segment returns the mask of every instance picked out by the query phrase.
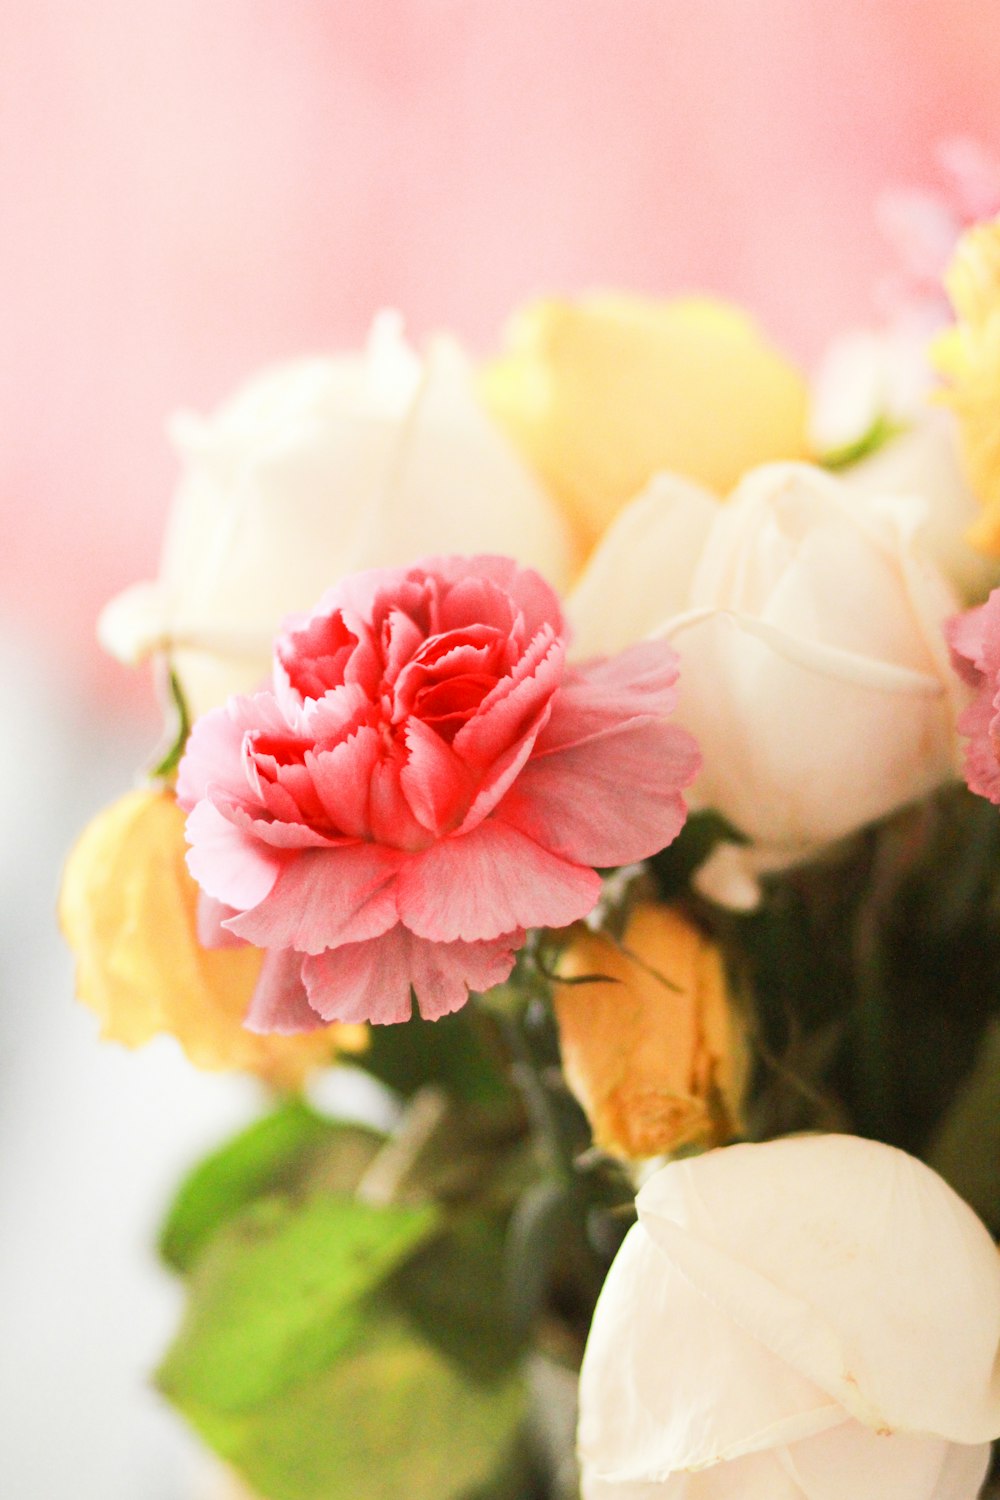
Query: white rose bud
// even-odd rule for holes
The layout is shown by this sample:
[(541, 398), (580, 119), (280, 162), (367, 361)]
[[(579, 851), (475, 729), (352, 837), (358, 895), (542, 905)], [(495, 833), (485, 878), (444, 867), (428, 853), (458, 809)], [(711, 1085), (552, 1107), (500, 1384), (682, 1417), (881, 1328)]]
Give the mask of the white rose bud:
[(1000, 1433), (1000, 1257), (981, 1221), (932, 1170), (893, 1147), (849, 1136), (806, 1136), (722, 1149), (664, 1167), (649, 1179), (637, 1198), (638, 1219), (616, 1257), (597, 1305), (581, 1374), (579, 1441), (584, 1500), (974, 1500), (987, 1470), (990, 1438)]
[(474, 373), (453, 343), (438, 337), (422, 362), (404, 341), (398, 316), (383, 313), (375, 322), (365, 354), (300, 360), (262, 372), (208, 420), (182, 414), (171, 429), (185, 466), (171, 513), (159, 580), (128, 589), (105, 609), (98, 631), (107, 650), (132, 663), (158, 649), (168, 650), (193, 714), (201, 714), (235, 692), (252, 691), (269, 673), (271, 640), (285, 614), (310, 608), (341, 575), (366, 567), (402, 564), (431, 553), (504, 553), (535, 567), (557, 588), (567, 583), (574, 552), (567, 523), (476, 399)]
[(932, 403), (936, 379), (930, 363), (929, 346), (935, 327), (918, 318), (877, 330), (854, 330), (836, 338), (827, 349), (812, 387), (809, 428), (814, 452), (825, 458), (848, 459), (853, 449), (862, 452), (874, 439), (875, 451), (840, 469), (848, 483), (870, 497), (913, 496), (926, 503), (927, 517), (923, 538), (927, 550), (967, 604), (981, 601), (1000, 578), (1000, 563), (974, 550), (965, 536), (982, 511), (963, 476), (953, 415)]
[(844, 480), (866, 497), (893, 495), (918, 498), (927, 506), (927, 523), (922, 537), (927, 550), (965, 603), (981, 602), (1000, 581), (1000, 562), (975, 550), (966, 539), (967, 532), (982, 510), (963, 477), (953, 415), (943, 411), (929, 411), (909, 430), (891, 439), (871, 456), (843, 471)]
[(928, 793), (956, 772), (954, 720), (960, 686), (950, 668), (941, 623), (959, 607), (954, 591), (919, 549), (923, 507), (915, 500), (859, 497), (845, 482), (807, 464), (779, 464), (751, 471), (726, 502), (672, 476), (662, 476), (626, 510), (605, 538), (569, 601), (579, 655), (612, 652), (648, 635), (669, 637), (681, 656), (679, 721), (696, 736), (705, 764), (691, 796), (696, 805), (715, 808), (752, 842), (755, 868), (777, 869), (810, 857), (828, 844)]

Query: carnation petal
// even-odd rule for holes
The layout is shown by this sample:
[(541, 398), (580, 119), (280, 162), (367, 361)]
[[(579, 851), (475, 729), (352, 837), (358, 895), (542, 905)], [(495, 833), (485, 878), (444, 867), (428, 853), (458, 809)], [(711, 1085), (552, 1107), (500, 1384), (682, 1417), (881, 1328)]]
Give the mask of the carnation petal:
[(294, 851), (305, 849), (324, 849), (336, 847), (349, 841), (324, 834), (302, 821), (286, 822), (272, 818), (256, 817), (244, 808), (223, 803), (213, 804), (222, 815), (252, 838), (276, 849)]
[(242, 766), (241, 749), (245, 730), (234, 721), (226, 708), (218, 708), (198, 719), (192, 729), (178, 771), (176, 790), (178, 805), (188, 812), (212, 789), (218, 789), (232, 797), (246, 797), (248, 789)]
[(405, 735), (407, 759), (400, 772), (400, 785), (414, 816), (428, 831), (436, 834), (448, 831), (468, 801), (472, 786), (472, 780), (467, 766), (441, 737), (418, 719), (410, 719), (407, 724)]
[(236, 915), (235, 909), (211, 898), (203, 891), (199, 890), (196, 912), (196, 932), (198, 941), (201, 946), (208, 949), (233, 948), (245, 947), (244, 942), (228, 931), (223, 924), (229, 917)]
[(304, 958), (302, 974), (307, 990), (310, 1007), (326, 1022), (350, 1016), (352, 1022), (370, 1022), (377, 1025), (403, 1023), (411, 1017), (412, 1003), (407, 943), (397, 935), (402, 930), (397, 926), (372, 941), (350, 943)]
[(561, 602), (552, 587), (534, 568), (522, 566), (511, 556), (482, 553), (471, 556), (444, 556), (423, 559), (419, 566), (437, 574), (453, 587), (470, 579), (481, 579), (510, 595), (523, 615), (527, 639), (531, 637), (546, 623), (560, 634), (565, 628)]
[(444, 839), (409, 861), (400, 871), (398, 898), (400, 919), (415, 933), (434, 942), (491, 940), (516, 929), (538, 926), (562, 927), (585, 916), (592, 909), (600, 894), (600, 879), (594, 871), (556, 856), (519, 831), (489, 818), (468, 833)]
[(506, 980), (514, 965), (517, 949), (524, 941), (524, 931), (505, 934), (493, 941), (440, 944), (424, 941), (410, 934), (411, 979), (422, 1019), (435, 1020), (460, 1008), (466, 1001), (470, 992), (484, 993)]
[(413, 988), (423, 1019), (435, 1020), (464, 1006), (471, 990), (482, 992), (505, 980), (513, 966), (516, 948), (523, 940), (523, 932), (509, 933), (495, 942), (438, 944), (423, 941), (400, 924), (372, 942), (349, 944), (306, 959), (302, 967), (311, 1007), (325, 1020), (369, 1021), (375, 1024), (392, 1024), (410, 1019)]
[(379, 756), (379, 735), (373, 727), (362, 727), (335, 746), (306, 752), (304, 763), (325, 813), (335, 827), (350, 838), (363, 839), (369, 834), (369, 787), (374, 766)]
[(395, 881), (403, 858), (401, 852), (370, 843), (358, 843), (331, 850), (304, 851), (282, 869), (267, 898), (227, 922), (229, 930), (260, 947), (296, 948), (300, 953), (315, 954), (344, 943), (354, 943), (380, 936), (397, 922)]
[(535, 636), (513, 669), (483, 701), (478, 713), (461, 728), (454, 740), (454, 749), (471, 767), (487, 768), (525, 736), (533, 738), (539, 732), (563, 673), (565, 653), (564, 643), (546, 627)]
[(322, 1020), (309, 1004), (302, 976), (303, 956), (291, 949), (271, 949), (266, 952), (258, 980), (253, 992), (244, 1024), (253, 1033), (290, 1035), (315, 1030), (322, 1026)]
[(186, 836), (190, 846), (186, 858), (188, 869), (205, 893), (216, 900), (237, 909), (255, 906), (269, 895), (286, 861), (276, 849), (258, 842), (208, 800), (201, 800), (189, 814), (186, 826)]
[(568, 748), (535, 758), (529, 763), (497, 809), (497, 816), (555, 853), (582, 864), (611, 867), (646, 859), (671, 843), (685, 823), (686, 806), (680, 789), (690, 784), (700, 767), (700, 756), (693, 737), (676, 725), (649, 718), (629, 720)]
[(552, 714), (539, 741), (539, 753), (567, 748), (626, 718), (634, 716), (666, 716), (676, 705), (680, 657), (666, 641), (642, 641), (610, 657), (592, 658), (568, 672), (554, 700)]

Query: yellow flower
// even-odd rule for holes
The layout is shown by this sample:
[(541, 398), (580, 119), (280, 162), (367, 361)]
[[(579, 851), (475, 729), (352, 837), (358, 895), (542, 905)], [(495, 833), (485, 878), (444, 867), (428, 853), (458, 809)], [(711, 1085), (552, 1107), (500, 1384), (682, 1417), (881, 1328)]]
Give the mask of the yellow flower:
[(657, 471), (673, 471), (725, 494), (748, 468), (771, 460), (800, 458), (806, 454), (807, 390), (801, 375), (764, 339), (750, 318), (728, 304), (705, 298), (667, 302), (606, 293), (571, 301), (542, 301), (526, 306), (510, 321), (507, 352), (484, 371), (485, 401), (568, 509), (591, 544)]
[(946, 277), (946, 286), (956, 314), (957, 325), (939, 337), (934, 346), (935, 365), (950, 384), (945, 397), (957, 414), (962, 455), (969, 483), (984, 511), (968, 532), (969, 541), (983, 552), (1000, 556), (1000, 219), (973, 227), (962, 238)]
[(184, 815), (167, 792), (146, 790), (130, 793), (99, 814), (85, 830), (67, 860), (58, 907), (62, 928), (76, 959), (78, 997), (100, 1017), (104, 1037), (136, 1048), (161, 1031), (175, 1036), (192, 1062), (206, 1069), (245, 1069), (280, 1085), (295, 1086), (312, 1067), (329, 1062), (336, 1050), (355, 1050), (365, 1042), (365, 1028), (338, 1026), (296, 1036), (255, 1035), (241, 1025), (261, 967), (262, 951), (248, 946), (206, 950), (196, 936), (197, 887), (185, 865)]
[(595, 1143), (613, 1155), (633, 1159), (658, 1155), (695, 1141), (717, 1144), (732, 1134), (743, 1073), (743, 1049), (734, 1024), (720, 953), (695, 926), (673, 908), (642, 903), (632, 912), (622, 945), (581, 929), (559, 959), (561, 977), (607, 976), (590, 982), (556, 986), (555, 1000), (565, 1078), (591, 1121)]

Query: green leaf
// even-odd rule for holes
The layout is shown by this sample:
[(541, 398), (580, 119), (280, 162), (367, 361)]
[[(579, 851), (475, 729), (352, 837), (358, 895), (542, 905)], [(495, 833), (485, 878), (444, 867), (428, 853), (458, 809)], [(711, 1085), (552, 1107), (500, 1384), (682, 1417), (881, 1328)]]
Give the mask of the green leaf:
[(679, 836), (650, 862), (663, 900), (676, 899), (686, 894), (692, 877), (720, 842), (746, 843), (746, 838), (718, 813), (712, 810), (694, 811), (689, 815)]
[(231, 1413), (252, 1408), (327, 1368), (363, 1323), (360, 1301), (434, 1231), (439, 1217), (433, 1207), (374, 1207), (351, 1198), (324, 1196), (302, 1205), (274, 1198), (254, 1204), (218, 1232), (199, 1258), (191, 1275), (189, 1307), (179, 1334), (158, 1374), (163, 1391), (185, 1409), (192, 1403)]
[(425, 1340), (476, 1381), (487, 1384), (506, 1377), (525, 1351), (525, 1339), (513, 1325), (504, 1293), (504, 1226), (502, 1216), (467, 1211), (452, 1221), (446, 1232), (431, 1241), (403, 1265), (378, 1294), (386, 1305), (402, 1311)]
[(925, 1158), (977, 1212), (995, 1234), (1000, 1231), (1000, 1019), (994, 1019), (985, 1030), (974, 1066), (954, 1097), (929, 1145)]
[(486, 1107), (503, 1104), (510, 1096), (502, 1050), (498, 1045), (488, 1016), (473, 1002), (462, 1011), (429, 1023), (418, 1017), (397, 1026), (371, 1027), (369, 1046), (353, 1061), (403, 1097), (409, 1097), (427, 1085), (436, 1085), (458, 1100)]
[(370, 1307), (368, 1317), (334, 1363), (252, 1411), (230, 1416), (189, 1402), (184, 1409), (201, 1434), (267, 1500), (466, 1500), (489, 1485), (515, 1458), (524, 1412), (524, 1388), (516, 1375), (489, 1386), (480, 1385), (428, 1343), (400, 1315)]
[(572, 1221), (571, 1190), (561, 1178), (546, 1178), (534, 1182), (521, 1197), (510, 1221), (505, 1248), (505, 1299), (513, 1329), (518, 1336), (526, 1337), (543, 1305), (548, 1288), (553, 1261)]
[(313, 1185), (320, 1175), (327, 1187), (351, 1190), (383, 1139), (376, 1133), (359, 1126), (345, 1125), (322, 1118), (297, 1099), (291, 1099), (273, 1113), (256, 1122), (198, 1165), (183, 1182), (160, 1232), (159, 1249), (169, 1266), (181, 1273), (188, 1273), (215, 1231), (256, 1199), (273, 1193), (299, 1190), (305, 1178)]
[(856, 438), (839, 448), (830, 450), (819, 456), (822, 466), (835, 472), (846, 469), (878, 452), (892, 440), (906, 431), (906, 427), (883, 412), (879, 412), (874, 418), (867, 430)]

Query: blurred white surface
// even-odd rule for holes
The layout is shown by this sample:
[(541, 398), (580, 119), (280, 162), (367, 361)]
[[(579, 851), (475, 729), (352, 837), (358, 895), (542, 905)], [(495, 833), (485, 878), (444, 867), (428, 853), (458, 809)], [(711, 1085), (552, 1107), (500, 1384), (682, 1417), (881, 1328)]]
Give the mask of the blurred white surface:
[(0, 686), (6, 715), (0, 750), (0, 1494), (12, 1500), (188, 1500), (199, 1492), (205, 1461), (197, 1444), (151, 1386), (149, 1378), (177, 1323), (180, 1290), (155, 1260), (155, 1229), (178, 1179), (200, 1154), (253, 1115), (258, 1094), (247, 1079), (197, 1073), (168, 1038), (135, 1053), (98, 1041), (96, 1020), (74, 1002), (71, 961), (56, 928), (54, 912), (61, 857), (90, 815), (128, 788), (149, 747), (130, 737), (128, 728), (88, 721), (71, 688), (11, 636), (0, 634)]

